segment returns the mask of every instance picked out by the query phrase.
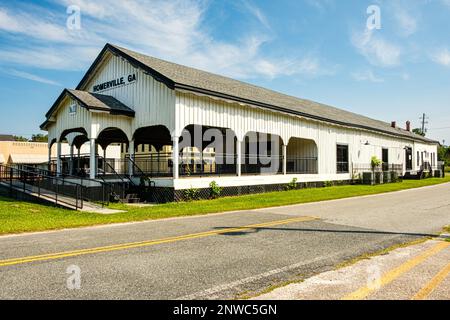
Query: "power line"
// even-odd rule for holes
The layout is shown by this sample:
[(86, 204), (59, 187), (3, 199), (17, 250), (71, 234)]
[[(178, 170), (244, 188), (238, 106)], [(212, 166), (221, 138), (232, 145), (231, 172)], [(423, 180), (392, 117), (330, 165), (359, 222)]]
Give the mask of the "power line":
[(441, 130), (450, 129), (450, 127), (442, 127), (438, 128), (432, 128), (429, 130)]

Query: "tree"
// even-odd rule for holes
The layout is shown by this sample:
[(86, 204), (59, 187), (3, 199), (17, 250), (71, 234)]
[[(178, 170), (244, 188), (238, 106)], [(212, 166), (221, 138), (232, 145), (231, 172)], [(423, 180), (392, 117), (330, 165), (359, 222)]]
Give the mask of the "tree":
[(416, 128), (412, 130), (412, 132), (421, 136), (425, 137), (426, 135), (426, 133), (424, 132), (422, 132), (422, 130), (418, 128)]
[(447, 164), (445, 165), (450, 165), (450, 147), (442, 146), (439, 148), (438, 155), (438, 159), (439, 161), (443, 161)]
[(32, 138), (31, 141), (36, 142), (48, 142), (48, 135), (38, 134), (34, 134), (33, 136), (32, 134)]
[(27, 142), (30, 141), (26, 138), (22, 136), (14, 136), (14, 140), (20, 142)]

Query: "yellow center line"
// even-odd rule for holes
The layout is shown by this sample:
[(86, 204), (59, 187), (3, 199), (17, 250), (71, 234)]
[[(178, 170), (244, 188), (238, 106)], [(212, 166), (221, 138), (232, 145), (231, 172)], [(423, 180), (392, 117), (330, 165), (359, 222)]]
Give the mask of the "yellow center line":
[[(450, 242), (442, 242), (427, 250), (420, 255), (407, 261), (407, 262), (392, 270), (383, 275), (380, 280), (380, 285), (384, 286), (390, 283), (396, 279), (403, 274), (409, 271), (415, 267), (423, 262), (430, 257), (438, 253), (444, 249), (450, 246)], [(362, 300), (366, 298), (373, 292), (377, 289), (373, 287), (365, 286), (356, 291), (342, 298), (342, 300)]]
[(0, 267), (22, 264), (39, 261), (45, 261), (65, 258), (90, 254), (114, 251), (134, 248), (143, 247), (194, 239), (207, 237), (217, 235), (244, 231), (250, 229), (255, 229), (265, 227), (289, 224), (299, 222), (304, 222), (316, 220), (318, 219), (314, 217), (302, 217), (296, 218), (275, 221), (245, 226), (198, 233), (184, 235), (159, 239), (127, 243), (100, 247), (83, 249), (63, 252), (16, 258), (0, 260)]
[(450, 263), (445, 267), (416, 294), (412, 299), (413, 300), (425, 300), (435, 289), (441, 282), (445, 280), (448, 275), (450, 274)]

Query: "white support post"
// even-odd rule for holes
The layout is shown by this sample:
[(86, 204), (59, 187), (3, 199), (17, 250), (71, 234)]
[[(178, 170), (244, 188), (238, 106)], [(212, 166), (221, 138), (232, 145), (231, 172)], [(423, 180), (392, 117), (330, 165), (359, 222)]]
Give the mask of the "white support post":
[(69, 174), (72, 175), (73, 175), (74, 161), (74, 145), (71, 145), (70, 148), (70, 157), (69, 170)]
[(129, 142), (129, 168), (128, 173), (131, 178), (134, 174), (134, 168), (135, 150), (135, 142), (136, 141), (132, 140), (130, 141)]
[(58, 141), (57, 144), (57, 169), (56, 167), (57, 176), (60, 176), (62, 172), (62, 168), (61, 155), (61, 146), (62, 148), (61, 142)]
[(287, 173), (287, 145), (283, 144), (282, 147), (282, 165), (283, 175), (286, 175)]
[(90, 179), (95, 179), (96, 177), (96, 139), (92, 138), (90, 140)]
[(106, 175), (106, 171), (107, 169), (106, 164), (107, 150), (106, 152), (107, 147), (104, 147), (103, 152), (103, 175)]
[(81, 172), (81, 145), (78, 149), (77, 147), (77, 171), (80, 172)]
[(179, 177), (179, 137), (173, 137), (173, 155), (172, 153), (173, 161), (173, 177), (174, 179), (178, 179)]
[(237, 139), (236, 150), (236, 173), (239, 178), (242, 174), (242, 142), (238, 140)]
[(51, 163), (52, 151), (52, 147), (50, 144), (48, 147), (48, 169), (50, 172), (51, 168)]

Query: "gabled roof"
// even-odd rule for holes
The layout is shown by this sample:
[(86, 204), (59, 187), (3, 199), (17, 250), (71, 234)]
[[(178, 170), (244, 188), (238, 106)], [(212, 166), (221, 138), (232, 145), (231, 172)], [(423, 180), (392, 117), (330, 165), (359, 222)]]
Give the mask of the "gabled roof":
[(371, 130), (420, 141), (438, 143), (434, 141), (400, 128), (394, 128), (388, 123), (323, 104), (291, 96), (215, 74), (158, 59), (111, 44), (107, 44), (76, 89), (83, 89), (104, 57), (105, 53), (110, 52), (125, 59), (134, 66), (142, 69), (153, 76), (157, 80), (163, 82), (171, 89), (188, 91), (217, 97), (274, 110), (301, 116), (308, 118), (351, 127)]
[(132, 117), (135, 115), (135, 111), (122, 103), (118, 100), (111, 96), (99, 94), (91, 93), (85, 91), (65, 89), (58, 98), (52, 107), (47, 113), (46, 116), (47, 120), (41, 125), (41, 129), (45, 129), (46, 126), (49, 122), (49, 120), (60, 104), (64, 98), (68, 95), (72, 98), (76, 100), (81, 106), (89, 110), (94, 110), (108, 112), (115, 115), (122, 115)]

